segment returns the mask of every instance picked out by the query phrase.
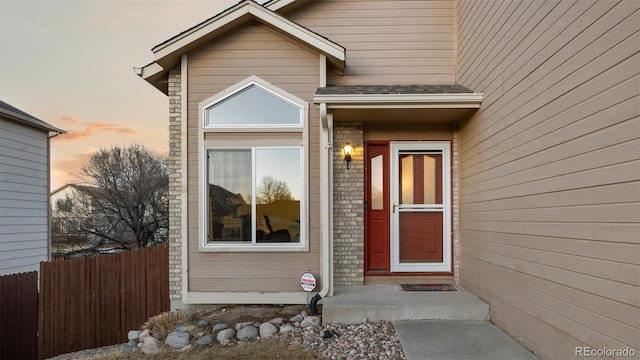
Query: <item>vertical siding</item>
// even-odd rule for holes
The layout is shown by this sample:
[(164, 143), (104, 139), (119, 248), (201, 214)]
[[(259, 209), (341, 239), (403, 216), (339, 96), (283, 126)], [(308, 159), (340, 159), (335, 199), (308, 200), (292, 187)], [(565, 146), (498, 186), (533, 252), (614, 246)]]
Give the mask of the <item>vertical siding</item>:
[(491, 304), (491, 319), (542, 358), (569, 358), (574, 356), (575, 347), (612, 348), (640, 348), (640, 170), (640, 74), (639, 37), (640, 3), (636, 1), (492, 1), (459, 0), (457, 4), (457, 31), (458, 35), (457, 82), (484, 94), (485, 99), (480, 110), (460, 127), (461, 198), (460, 209), (462, 256), (461, 284)]
[[(319, 55), (304, 48), (260, 25), (247, 25), (188, 54), (188, 175), (189, 291), (252, 291), (275, 292), (300, 291), (299, 276), (307, 270), (320, 274), (319, 171), (320, 127), (318, 110), (312, 100), (319, 83)], [(255, 75), (309, 103), (308, 145), (309, 157), (309, 204), (308, 235), (309, 251), (293, 252), (219, 253), (198, 251), (197, 159), (198, 103), (243, 80), (251, 75)]]
[(48, 173), (47, 132), (28, 127), (0, 117), (0, 275), (39, 270), (39, 261), (48, 261)]
[(330, 73), (328, 81), (329, 85), (358, 84), (408, 84), (425, 83), (448, 84), (454, 82), (454, 47), (453, 43), (454, 3), (450, 0), (409, 1), (405, 0), (384, 1), (342, 0), (313, 1), (295, 13), (286, 15), (292, 20), (316, 32), (345, 47), (347, 55), (345, 74), (341, 75)]

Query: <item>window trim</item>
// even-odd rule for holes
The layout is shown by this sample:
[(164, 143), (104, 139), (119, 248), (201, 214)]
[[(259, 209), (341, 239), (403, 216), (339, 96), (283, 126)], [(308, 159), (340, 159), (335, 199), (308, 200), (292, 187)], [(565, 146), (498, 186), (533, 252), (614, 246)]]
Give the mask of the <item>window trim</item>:
[[(309, 142), (308, 135), (309, 103), (253, 75), (245, 79), (198, 104), (198, 126), (197, 195), (197, 214), (198, 252), (308, 252), (310, 240), (309, 223)], [(207, 160), (207, 149), (220, 148), (248, 148), (253, 147), (300, 147), (302, 154), (302, 188), (301, 211), (301, 241), (297, 243), (285, 244), (251, 245), (247, 246), (229, 245), (221, 245), (213, 246), (207, 242), (206, 226), (208, 219), (205, 218), (207, 203), (207, 179), (205, 175)], [(255, 83), (303, 107), (302, 125), (294, 127), (286, 126), (280, 126), (267, 128), (263, 127), (206, 127), (204, 121), (204, 110), (217, 100), (234, 93), (251, 83)], [(262, 139), (257, 139), (253, 136), (246, 138), (234, 136), (228, 133), (240, 134), (249, 132), (264, 135)], [(269, 134), (274, 132), (288, 134), (283, 138), (272, 139)]]

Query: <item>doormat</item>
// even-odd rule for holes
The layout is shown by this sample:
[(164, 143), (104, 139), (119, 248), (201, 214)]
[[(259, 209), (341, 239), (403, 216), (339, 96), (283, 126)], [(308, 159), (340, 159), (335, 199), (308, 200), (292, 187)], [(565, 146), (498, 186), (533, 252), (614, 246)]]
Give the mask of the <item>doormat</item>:
[(401, 284), (402, 289), (405, 291), (457, 291), (453, 285), (449, 284)]

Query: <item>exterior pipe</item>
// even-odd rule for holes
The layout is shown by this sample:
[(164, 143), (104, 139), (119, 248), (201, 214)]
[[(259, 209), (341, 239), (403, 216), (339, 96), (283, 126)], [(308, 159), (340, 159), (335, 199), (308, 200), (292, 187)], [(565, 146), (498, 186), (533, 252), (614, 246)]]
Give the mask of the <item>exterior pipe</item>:
[(321, 217), (322, 249), (321, 254), (322, 276), (322, 290), (311, 299), (310, 308), (313, 312), (317, 303), (321, 298), (326, 297), (330, 290), (331, 277), (330, 234), (331, 229), (330, 224), (330, 202), (331, 198), (330, 189), (330, 156), (332, 148), (331, 141), (329, 137), (331, 125), (327, 119), (327, 107), (326, 103), (320, 103), (321, 131), (321, 143), (323, 148), (321, 152), (320, 164), (321, 174)]

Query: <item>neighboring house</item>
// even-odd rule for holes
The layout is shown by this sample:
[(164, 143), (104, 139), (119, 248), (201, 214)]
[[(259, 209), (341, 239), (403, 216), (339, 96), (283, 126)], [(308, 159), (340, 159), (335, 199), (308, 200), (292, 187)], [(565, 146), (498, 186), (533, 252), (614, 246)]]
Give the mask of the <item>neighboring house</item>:
[(50, 139), (64, 132), (0, 100), (0, 275), (4, 275), (39, 270), (39, 262), (50, 260), (49, 192), (50, 182)]
[[(400, 281), (400, 275), (458, 283), (491, 304), (491, 319), (543, 358), (574, 356), (573, 347), (584, 345), (612, 348), (639, 345), (640, 286), (639, 55), (640, 1), (491, 1), (469, 0), (412, 1), (274, 0), (262, 5), (246, 0), (152, 48), (154, 62), (138, 70), (139, 75), (169, 97), (170, 127), (170, 253), (172, 307), (224, 303), (305, 303), (309, 297), (299, 289), (299, 275), (308, 270), (316, 275), (320, 296), (331, 296), (334, 286)], [(287, 186), (290, 200), (277, 208), (258, 195), (262, 179), (269, 177)], [(217, 201), (230, 204), (223, 212), (210, 205)]]

